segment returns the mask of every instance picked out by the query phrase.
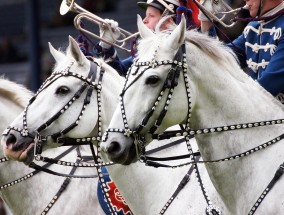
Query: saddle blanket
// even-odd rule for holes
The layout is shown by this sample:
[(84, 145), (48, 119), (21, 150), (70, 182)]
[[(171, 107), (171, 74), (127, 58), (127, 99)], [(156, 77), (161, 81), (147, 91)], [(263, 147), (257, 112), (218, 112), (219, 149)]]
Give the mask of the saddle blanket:
[[(133, 215), (133, 214), (128, 206), (124, 200), (122, 196), (119, 192), (116, 186), (112, 180), (109, 176), (106, 168), (104, 167), (102, 167), (102, 172), (104, 175), (104, 180), (107, 187), (107, 191), (111, 200), (111, 205), (113, 209), (116, 213), (118, 215)], [(97, 195), (102, 208), (106, 215), (110, 215), (113, 213), (111, 213), (106, 201), (102, 190), (100, 180), (98, 183)]]

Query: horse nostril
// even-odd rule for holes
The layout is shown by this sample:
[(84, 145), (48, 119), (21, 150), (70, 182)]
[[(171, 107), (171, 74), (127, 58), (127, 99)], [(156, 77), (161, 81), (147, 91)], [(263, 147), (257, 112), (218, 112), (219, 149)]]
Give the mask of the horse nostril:
[(16, 142), (16, 138), (13, 134), (9, 134), (8, 139), (7, 137), (6, 144), (7, 146), (11, 144), (15, 144)]
[(114, 141), (115, 142), (111, 142), (110, 145), (107, 150), (108, 153), (111, 154), (115, 153), (120, 151), (120, 147), (119, 143)]

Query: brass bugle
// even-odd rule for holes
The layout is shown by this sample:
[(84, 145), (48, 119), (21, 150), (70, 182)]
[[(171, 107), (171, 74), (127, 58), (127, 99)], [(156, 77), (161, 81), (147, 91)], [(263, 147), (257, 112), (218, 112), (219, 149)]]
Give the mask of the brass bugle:
[(111, 28), (107, 22), (103, 19), (88, 11), (81, 7), (72, 0), (63, 0), (60, 7), (60, 14), (63, 15), (67, 14), (70, 11), (78, 13), (78, 14), (74, 19), (74, 24), (75, 28), (87, 34), (108, 44), (128, 52), (130, 53), (132, 51), (129, 49), (125, 48), (126, 42), (135, 37), (139, 35), (139, 32), (133, 34), (123, 29), (118, 27), (120, 34), (119, 38), (122, 38), (120, 39), (115, 39), (115, 43), (109, 42), (111, 41), (106, 40), (98, 35), (89, 31), (84, 28), (82, 28), (80, 24), (82, 19), (85, 19), (92, 23), (94, 23), (98, 25), (104, 25), (111, 30)]
[[(227, 14), (232, 14), (236, 15), (240, 10), (244, 9), (248, 9), (248, 6), (246, 5), (242, 7), (236, 9), (232, 9), (224, 0), (217, 0), (217, 4), (220, 4), (223, 8), (226, 11), (215, 11), (213, 5), (216, 4), (214, 0), (204, 0), (202, 3), (195, 1), (199, 6), (206, 14), (208, 17), (222, 25), (223, 27), (228, 28), (233, 27), (236, 23), (237, 22), (227, 23), (226, 23), (223, 21)], [(213, 13), (207, 10), (203, 5), (206, 1), (211, 1), (212, 7), (214, 11)], [(217, 16), (217, 14), (222, 14), (221, 18)]]

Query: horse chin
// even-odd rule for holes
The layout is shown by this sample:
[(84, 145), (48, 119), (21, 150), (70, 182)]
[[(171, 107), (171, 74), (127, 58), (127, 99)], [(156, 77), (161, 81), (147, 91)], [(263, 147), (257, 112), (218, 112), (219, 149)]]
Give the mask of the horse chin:
[(32, 144), (32, 147), (28, 150), (26, 152), (26, 157), (25, 162), (24, 160), (25, 165), (29, 165), (34, 159), (34, 144)]
[(30, 144), (27, 148), (19, 150), (12, 150), (14, 149), (10, 147), (6, 147), (4, 146), (3, 148), (5, 156), (9, 159), (14, 160), (21, 162), (23, 162), (27, 165), (28, 165), (32, 162), (34, 155), (34, 144)]
[(134, 143), (131, 147), (125, 160), (122, 164), (123, 165), (131, 165), (129, 164), (133, 163), (137, 162), (138, 158), (137, 160), (137, 155), (135, 146)]

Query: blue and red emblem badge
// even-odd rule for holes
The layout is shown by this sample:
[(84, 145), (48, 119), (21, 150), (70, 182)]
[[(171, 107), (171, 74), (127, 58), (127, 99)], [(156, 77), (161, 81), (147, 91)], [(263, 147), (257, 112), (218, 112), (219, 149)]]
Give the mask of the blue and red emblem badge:
[[(103, 177), (107, 187), (107, 189), (106, 189), (111, 200), (112, 207), (113, 209), (117, 214), (118, 215), (133, 215), (133, 214), (123, 198), (116, 186), (109, 176), (107, 171), (105, 167), (102, 168), (102, 173), (106, 173), (107, 174)], [(111, 215), (111, 214), (106, 201), (105, 201), (100, 182), (98, 182), (98, 186), (97, 195), (102, 208), (107, 215)]]

